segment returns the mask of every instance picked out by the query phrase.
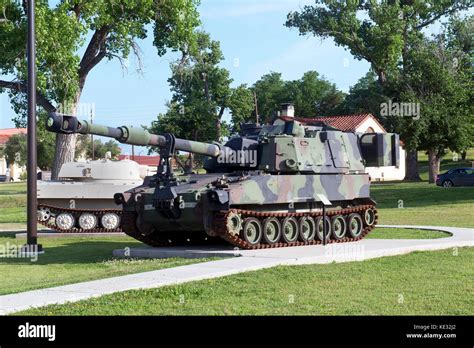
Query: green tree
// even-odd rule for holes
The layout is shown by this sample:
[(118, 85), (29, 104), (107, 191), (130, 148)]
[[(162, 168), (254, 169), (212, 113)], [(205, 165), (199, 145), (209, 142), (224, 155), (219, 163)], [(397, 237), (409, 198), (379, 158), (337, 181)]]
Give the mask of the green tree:
[[(229, 133), (229, 126), (222, 119), (225, 111), (229, 109), (235, 120), (245, 119), (245, 115), (251, 108), (253, 101), (245, 96), (245, 86), (240, 86), (235, 89), (231, 88), (232, 79), (227, 69), (219, 67), (219, 63), (224, 59), (221, 51), (219, 42), (212, 40), (208, 34), (203, 32), (196, 32), (196, 47), (182, 50), (182, 58), (171, 65), (172, 75), (169, 82), (173, 95), (171, 100), (168, 104), (168, 112), (159, 115), (156, 121), (151, 125), (150, 130), (155, 133), (172, 133), (181, 138), (207, 142), (220, 141)], [(194, 155), (191, 153), (187, 170), (193, 168)]]
[(348, 114), (367, 113), (371, 113), (378, 118), (381, 119), (380, 110), (380, 105), (388, 99), (383, 93), (381, 86), (377, 83), (377, 76), (371, 69), (364, 77), (360, 78), (356, 84), (350, 88), (349, 92), (344, 101), (341, 107), (342, 113)]
[(285, 81), (281, 78), (281, 73), (272, 72), (262, 76), (251, 88), (253, 93), (255, 93), (258, 105), (258, 111), (261, 123), (269, 122), (276, 114), (276, 112), (280, 110), (280, 104), (290, 101), (287, 98), (287, 92), (285, 89)]
[(233, 89), (229, 99), (228, 104), (234, 129), (237, 130), (239, 129), (241, 123), (256, 122), (255, 114), (254, 95), (251, 89), (250, 89), (244, 84), (243, 84)]
[[(25, 134), (16, 134), (9, 138), (4, 147), (0, 152), (0, 157), (5, 157), (7, 164), (10, 165), (15, 163), (21, 166), (26, 165), (27, 151), (27, 138)], [(37, 136), (38, 140), (37, 145), (37, 164), (40, 169), (46, 170), (50, 169), (54, 153), (55, 141), (54, 136), (43, 128), (38, 128), (38, 132)], [(46, 120), (46, 116), (44, 113), (40, 115), (40, 122)]]
[[(154, 43), (160, 56), (166, 53), (167, 48), (178, 49), (184, 46), (193, 48), (194, 29), (199, 23), (197, 8), (198, 0), (157, 1), (153, 0), (116, 0), (112, 1), (92, 0), (62, 0), (52, 7), (47, 0), (38, 0), (36, 5), (37, 55), (38, 77), (38, 104), (48, 111), (56, 109), (74, 115), (87, 79), (92, 69), (105, 59), (118, 59), (122, 62), (129, 57), (131, 52), (138, 54), (137, 40), (147, 38), (147, 26), (153, 23)], [(26, 82), (26, 57), (27, 1), (0, 0), (0, 52), (0, 74), (11, 77), (9, 80), (0, 80), (0, 92), (7, 89), (12, 104), (19, 117), (24, 117), (26, 106), (25, 100)], [(51, 177), (56, 178), (62, 163), (73, 160), (76, 135), (57, 135), (55, 158)]]
[(27, 138), (25, 134), (15, 134), (9, 138), (1, 152), (0, 156), (4, 157), (6, 161), (8, 166), (15, 164), (22, 166), (26, 166), (27, 142)]
[(424, 130), (420, 135), (420, 149), (428, 151), (429, 163), (429, 182), (434, 183), (440, 167), (440, 161), (447, 151), (461, 152), (472, 145), (472, 126), (474, 122), (473, 93), (472, 68), (459, 63), (463, 61), (462, 52), (455, 49), (441, 36), (434, 40), (423, 40), (409, 54), (410, 63), (406, 69), (405, 80), (410, 87), (401, 94), (403, 99), (417, 101), (421, 105), (422, 116), (419, 121), (424, 125), (420, 128)]
[[(394, 99), (400, 97), (401, 92), (409, 87), (403, 77), (408, 65), (408, 56), (413, 44), (423, 37), (422, 30), (441, 18), (469, 8), (473, 6), (472, 1), (466, 0), (387, 1), (381, 2), (369, 0), (343, 2), (328, 0), (317, 0), (315, 6), (305, 6), (301, 12), (293, 12), (288, 15), (287, 26), (298, 29), (301, 35), (311, 34), (323, 38), (332, 38), (336, 44), (349, 50), (355, 58), (368, 61), (377, 75), (379, 84), (386, 87), (388, 81), (399, 88), (389, 88), (384, 93)], [(410, 180), (419, 180), (417, 161), (417, 151), (418, 139), (404, 139), (407, 147), (407, 173), (406, 178)], [(409, 134), (413, 137), (423, 133), (423, 123), (412, 121), (406, 129), (410, 129)]]
[(328, 115), (333, 114), (337, 111), (344, 99), (344, 94), (328, 81), (320, 76), (316, 71), (308, 71), (299, 80), (287, 81), (283, 80), (280, 73), (272, 72), (261, 77), (252, 87), (252, 91), (256, 94), (259, 114), (262, 115), (263, 122), (268, 122), (272, 120), (280, 109), (281, 104), (290, 102), (294, 103), (296, 115), (302, 117), (315, 117), (321, 115)]
[(99, 139), (94, 139), (94, 148), (92, 145), (92, 141), (90, 136), (86, 135), (79, 135), (78, 140), (76, 144), (76, 159), (83, 155), (88, 159), (100, 159), (105, 158), (106, 153), (110, 151), (112, 158), (116, 158), (120, 155), (121, 151), (120, 144), (113, 140), (109, 140), (104, 143)]
[[(173, 95), (171, 102), (177, 106), (178, 112), (194, 119), (195, 133), (191, 137), (196, 140), (221, 140), (222, 134), (221, 122), (232, 92), (230, 85), (232, 81), (228, 70), (219, 67), (220, 62), (224, 59), (219, 42), (212, 40), (206, 32), (196, 32), (197, 44), (194, 48), (182, 51), (183, 57), (172, 65), (172, 76), (169, 81)], [(212, 128), (213, 134), (203, 130), (203, 128)], [(206, 139), (204, 135), (212, 137)]]

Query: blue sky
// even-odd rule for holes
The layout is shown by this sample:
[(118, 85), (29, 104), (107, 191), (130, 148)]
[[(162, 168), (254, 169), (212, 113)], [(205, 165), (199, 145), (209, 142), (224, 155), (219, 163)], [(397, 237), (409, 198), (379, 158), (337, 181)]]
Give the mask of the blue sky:
[[(350, 53), (335, 45), (332, 41), (300, 36), (296, 30), (285, 28), (284, 23), (288, 13), (299, 9), (306, 4), (313, 4), (312, 0), (202, 0), (199, 10), (202, 22), (202, 29), (210, 33), (212, 38), (221, 42), (221, 48), (225, 57), (222, 66), (229, 69), (235, 85), (243, 83), (252, 84), (263, 75), (272, 71), (281, 72), (284, 79), (299, 79), (305, 71), (315, 70), (332, 82), (340, 89), (347, 92), (349, 88), (369, 70), (368, 62), (353, 59)], [(129, 125), (137, 126), (150, 124), (157, 114), (166, 110), (165, 103), (171, 96), (167, 80), (170, 75), (169, 65), (176, 58), (172, 53), (162, 57), (158, 56), (150, 38), (139, 43), (142, 50), (143, 74), (136, 73), (134, 58), (130, 59), (128, 71), (123, 71), (118, 61), (102, 62), (89, 75), (82, 97), (81, 103), (95, 103), (95, 122), (108, 124), (112, 126)], [(13, 112), (10, 107), (7, 95), (0, 96), (0, 128), (13, 127)]]

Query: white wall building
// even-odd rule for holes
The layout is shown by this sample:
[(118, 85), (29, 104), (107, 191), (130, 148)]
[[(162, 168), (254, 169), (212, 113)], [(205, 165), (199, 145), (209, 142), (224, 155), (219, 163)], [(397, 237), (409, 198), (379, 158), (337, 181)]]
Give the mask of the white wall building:
[[(323, 122), (329, 126), (339, 129), (343, 131), (361, 133), (386, 133), (386, 131), (377, 119), (371, 114), (361, 114), (357, 115), (348, 115), (340, 116), (320, 117), (316, 120)], [(367, 167), (366, 171), (370, 176), (373, 181), (400, 181), (404, 179), (406, 171), (405, 166), (405, 161), (406, 153), (402, 146), (400, 146), (400, 163), (399, 167), (392, 166), (388, 167)]]

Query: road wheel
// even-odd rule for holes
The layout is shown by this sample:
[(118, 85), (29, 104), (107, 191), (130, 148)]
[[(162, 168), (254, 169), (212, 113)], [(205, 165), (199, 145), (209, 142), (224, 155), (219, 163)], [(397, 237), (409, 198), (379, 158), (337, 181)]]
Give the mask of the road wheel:
[(314, 240), (316, 233), (316, 225), (313, 218), (309, 217), (301, 217), (299, 221), (299, 237), (300, 241), (305, 242), (309, 242)]
[(260, 241), (262, 237), (262, 226), (259, 220), (253, 217), (250, 217), (245, 219), (242, 231), (242, 238), (247, 242), (252, 245), (257, 245)]
[[(324, 230), (323, 221), (323, 217), (321, 216), (317, 218), (316, 223), (316, 237), (319, 239), (317, 240), (323, 241), (323, 234)], [(326, 240), (329, 241), (331, 233), (331, 222), (329, 218), (329, 217), (326, 216), (326, 223), (327, 229), (326, 236)]]
[(113, 230), (117, 229), (120, 225), (120, 218), (117, 214), (113, 213), (105, 213), (101, 218), (101, 223), (103, 227), (109, 230)]
[(355, 238), (356, 238), (360, 237), (363, 231), (363, 222), (361, 217), (358, 213), (354, 213), (354, 214), (349, 215), (347, 222), (347, 231), (350, 237)]
[(375, 221), (375, 210), (372, 208), (368, 208), (364, 213), (364, 222), (366, 226), (370, 226), (374, 225)]
[(293, 217), (288, 217), (283, 220), (282, 227), (282, 236), (284, 241), (288, 243), (290, 243), (295, 242), (298, 238), (299, 232), (297, 219)]
[(90, 213), (82, 213), (79, 218), (78, 223), (81, 228), (85, 230), (91, 230), (93, 229), (97, 226), (98, 222), (98, 217)]
[(347, 225), (345, 219), (342, 215), (334, 216), (331, 220), (331, 228), (332, 236), (335, 240), (339, 240), (343, 238), (345, 236), (346, 230)]
[(73, 228), (75, 224), (75, 219), (73, 215), (69, 213), (61, 213), (55, 218), (56, 226), (61, 230), (69, 230)]
[(267, 244), (272, 245), (276, 243), (280, 240), (282, 232), (282, 229), (280, 223), (278, 219), (273, 217), (268, 217), (270, 218), (266, 218), (263, 222), (263, 238), (264, 240)]

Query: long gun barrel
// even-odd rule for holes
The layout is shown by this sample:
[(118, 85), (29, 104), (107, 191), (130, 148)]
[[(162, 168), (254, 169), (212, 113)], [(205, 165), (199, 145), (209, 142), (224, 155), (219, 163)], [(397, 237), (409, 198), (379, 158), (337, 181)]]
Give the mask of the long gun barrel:
[[(113, 138), (122, 143), (133, 145), (147, 146), (150, 145), (161, 147), (167, 146), (167, 138), (162, 135), (151, 134), (147, 130), (124, 126), (115, 128), (92, 123), (84, 120), (79, 120), (75, 117), (52, 112), (49, 115), (46, 126), (47, 130), (57, 133), (66, 134), (91, 134)], [(176, 150), (195, 153), (207, 156), (218, 157), (221, 153), (221, 146), (216, 144), (211, 144), (176, 138), (174, 146)]]

